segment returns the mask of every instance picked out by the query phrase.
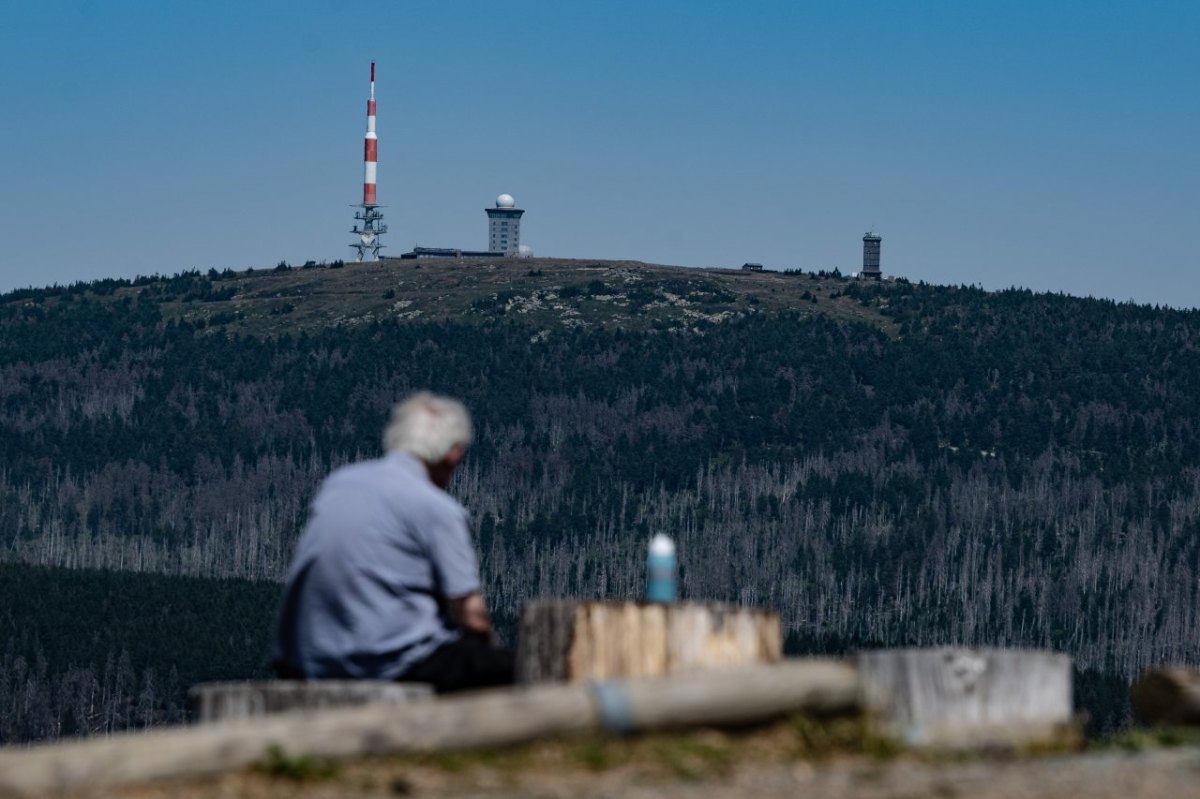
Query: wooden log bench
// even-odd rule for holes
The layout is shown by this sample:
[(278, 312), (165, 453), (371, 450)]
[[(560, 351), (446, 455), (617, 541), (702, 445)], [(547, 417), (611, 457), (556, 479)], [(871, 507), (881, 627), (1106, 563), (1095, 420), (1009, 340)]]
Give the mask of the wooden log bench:
[(706, 725), (746, 725), (797, 712), (824, 714), (862, 711), (865, 703), (896, 736), (909, 744), (962, 746), (1037, 741), (1025, 736), (1070, 722), (1070, 660), (1065, 656), (1031, 650), (948, 649), (871, 651), (849, 661), (814, 658), (664, 677), (536, 684), (391, 705), (378, 703), (308, 713), (301, 724), (289, 714), (250, 718), (239, 724), (207, 724), (0, 750), (0, 796), (31, 796), (214, 773), (255, 763), (274, 747), (290, 754), (336, 759), (509, 745), (551, 736), (604, 730), (623, 733)]
[(399, 705), (432, 699), (435, 693), (429, 684), (366, 680), (324, 680), (318, 681), (280, 680), (207, 683), (191, 687), (189, 694), (197, 720), (202, 723), (233, 721), (255, 718), (291, 711), (343, 708), (372, 704)]
[(579, 681), (679, 675), (778, 662), (782, 653), (782, 636), (779, 617), (775, 611), (714, 603), (676, 603), (533, 601), (525, 605), (521, 616), (516, 657), (518, 682)]
[(831, 660), (809, 659), (723, 672), (637, 680), (612, 680), (602, 684), (560, 683), (478, 691), (393, 706), (374, 704), (308, 713), (301, 721), (288, 714), (249, 719), (237, 724), (209, 724), (116, 734), (100, 738), (0, 749), (0, 797), (32, 797), (85, 789), (89, 791), (154, 780), (199, 776), (251, 765), (275, 748), (291, 755), (335, 759), (512, 745), (549, 736), (602, 731), (635, 732), (705, 725), (741, 725), (764, 721), (798, 710), (819, 713), (853, 712), (858, 700), (858, 678), (852, 665)]

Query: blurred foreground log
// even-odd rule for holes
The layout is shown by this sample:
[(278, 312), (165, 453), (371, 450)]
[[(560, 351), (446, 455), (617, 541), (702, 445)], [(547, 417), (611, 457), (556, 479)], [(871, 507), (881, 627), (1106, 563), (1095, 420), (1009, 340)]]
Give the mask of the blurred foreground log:
[(189, 697), (195, 710), (197, 720), (202, 723), (245, 719), (298, 710), (313, 710), (352, 707), (370, 704), (398, 705), (432, 698), (434, 693), (430, 685), (419, 683), (404, 683), (370, 680), (325, 680), (317, 681), (281, 680), (210, 683), (202, 684), (189, 689)]
[(1130, 693), (1132, 706), (1138, 718), (1148, 723), (1159, 724), (1189, 725), (1200, 724), (1200, 670), (1181, 668), (1162, 668), (1146, 672), (1132, 685)]
[(523, 683), (665, 676), (776, 662), (781, 658), (782, 636), (779, 618), (774, 611), (711, 603), (660, 604), (628, 602), (535, 601), (525, 604), (520, 621), (517, 657), (517, 680)]
[(242, 767), (261, 760), (272, 747), (290, 756), (304, 755), (332, 759), (516, 744), (547, 736), (598, 730), (637, 731), (701, 725), (739, 725), (760, 722), (796, 711), (827, 713), (851, 711), (858, 706), (859, 683), (854, 667), (841, 662), (813, 659), (713, 673), (659, 679), (544, 685), (487, 691), (401, 705), (373, 705), (341, 710), (292, 712), (253, 720), (109, 736), (104, 738), (0, 751), (0, 796), (21, 796), (209, 774)]
[(876, 715), (885, 733), (910, 746), (958, 748), (1060, 741), (1071, 725), (1073, 712), (1071, 659), (1065, 655), (1043, 651), (1012, 649), (929, 648), (868, 651), (858, 656), (864, 708)]

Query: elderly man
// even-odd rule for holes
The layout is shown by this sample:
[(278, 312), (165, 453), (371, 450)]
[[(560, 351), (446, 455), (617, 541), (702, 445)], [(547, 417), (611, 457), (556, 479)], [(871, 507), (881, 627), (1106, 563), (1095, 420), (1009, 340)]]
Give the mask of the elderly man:
[(273, 652), (275, 669), (282, 677), (312, 679), (394, 679), (432, 683), (439, 692), (511, 683), (514, 676), (512, 653), (495, 646), (464, 510), (445, 490), (473, 437), (470, 417), (460, 402), (420, 392), (396, 406), (384, 435), (385, 457), (340, 468), (327, 477), (316, 495), (289, 574)]

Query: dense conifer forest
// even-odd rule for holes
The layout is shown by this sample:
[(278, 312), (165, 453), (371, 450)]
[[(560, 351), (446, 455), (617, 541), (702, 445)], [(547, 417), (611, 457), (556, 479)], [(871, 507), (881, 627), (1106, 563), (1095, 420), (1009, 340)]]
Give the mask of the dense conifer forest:
[[(1046, 646), (1069, 652), (1089, 675), (1084, 694), (1119, 697), (1123, 681), (1148, 664), (1200, 660), (1200, 313), (1020, 291), (854, 281), (808, 274), (746, 276), (669, 268), (501, 266), (504, 284), (475, 282), (468, 266), (284, 270), (252, 276), (211, 273), (16, 292), (0, 299), (0, 559), (15, 563), (200, 577), (277, 580), (285, 569), (314, 488), (331, 467), (375, 454), (390, 403), (417, 387), (461, 396), (477, 418), (478, 441), (451, 490), (470, 509), (490, 602), (508, 617), (530, 596), (629, 597), (640, 593), (645, 541), (661, 530), (679, 541), (684, 595), (779, 607), (795, 648), (954, 643)], [(21, 615), (10, 611), (0, 643), (0, 687), (40, 669)], [(365, 283), (384, 306), (359, 314), (316, 303), (324, 279)], [(154, 668), (156, 685), (185, 670), (166, 657), (129, 668)], [(106, 665), (88, 657), (76, 666), (103, 684)], [(68, 669), (43, 643), (47, 676)], [(1122, 710), (1104, 698), (1106, 723), (1119, 723)], [(94, 729), (76, 720), (58, 732)]]
[(158, 575), (0, 564), (0, 744), (75, 735), (84, 735), (184, 721), (188, 714), (186, 688), (200, 681), (245, 679), (266, 676), (269, 632), (278, 600), (279, 586), (268, 582), (171, 577)]

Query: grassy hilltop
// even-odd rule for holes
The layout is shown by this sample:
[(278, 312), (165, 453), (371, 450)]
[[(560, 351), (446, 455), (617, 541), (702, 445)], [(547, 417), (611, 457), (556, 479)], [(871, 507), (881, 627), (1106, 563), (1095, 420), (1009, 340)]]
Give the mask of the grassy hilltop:
[(481, 322), (500, 319), (519, 321), (539, 329), (608, 327), (635, 330), (687, 330), (753, 314), (785, 310), (893, 328), (887, 318), (843, 295), (847, 280), (835, 277), (654, 265), (637, 262), (515, 258), (492, 260), (439, 259), (349, 264), (339, 269), (316, 265), (241, 272), (190, 273), (133, 286), (112, 285), (112, 300), (133, 297), (158, 304), (165, 320), (182, 320), (212, 330), (257, 335), (308, 332), (331, 326), (356, 326), (377, 321), (447, 321)]

